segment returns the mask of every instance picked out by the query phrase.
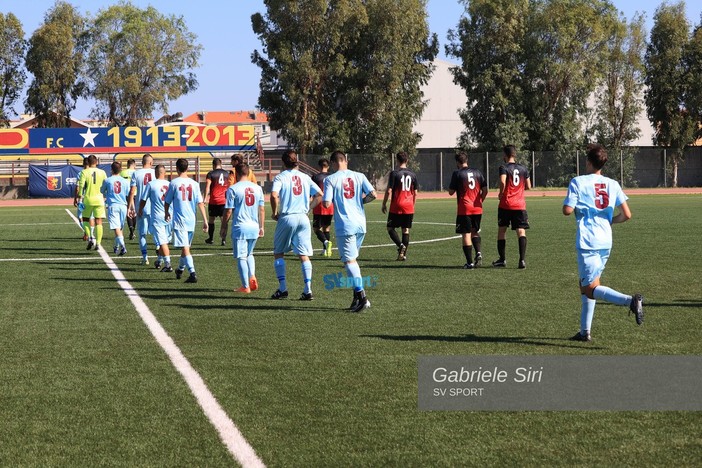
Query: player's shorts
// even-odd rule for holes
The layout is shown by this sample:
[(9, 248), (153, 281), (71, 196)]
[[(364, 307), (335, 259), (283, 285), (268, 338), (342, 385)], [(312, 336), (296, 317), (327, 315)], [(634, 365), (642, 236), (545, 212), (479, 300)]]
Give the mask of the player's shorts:
[(357, 233), (357, 234), (346, 236), (337, 236), (338, 245), (338, 249), (341, 261), (345, 263), (357, 259), (359, 255), (359, 252), (365, 237), (365, 233)]
[(610, 249), (592, 250), (583, 250), (577, 249), (577, 255), (579, 279), (580, 286), (586, 286), (592, 284), (603, 272), (610, 254)]
[(388, 214), (387, 228), (404, 228), (410, 229), (412, 226), (413, 218), (413, 214), (400, 214), (392, 212)]
[(138, 217), (136, 223), (136, 227), (140, 235), (141, 236), (145, 236), (149, 233), (150, 219), (151, 219), (150, 215), (145, 214), (140, 217)]
[(527, 210), (511, 210), (500, 208), (498, 208), (498, 227), (506, 227), (511, 225), (511, 230), (522, 229), (529, 229)]
[(194, 231), (183, 230), (185, 229), (180, 230), (174, 229), (173, 232), (173, 246), (177, 248), (190, 247), (193, 239)]
[(482, 214), (476, 214), (472, 215), (456, 215), (456, 227), (455, 232), (458, 234), (470, 233), (472, 230), (479, 231), (481, 227)]
[(82, 215), (83, 218), (89, 218), (102, 219), (106, 218), (106, 212), (104, 204), (100, 205), (93, 205), (86, 203)]
[(225, 206), (223, 203), (222, 205), (208, 204), (208, 213), (209, 217), (222, 217), (224, 213)]
[(127, 206), (119, 204), (117, 205), (112, 205), (107, 209), (109, 226), (110, 229), (123, 229), (126, 220), (127, 212)]
[(150, 225), (149, 232), (152, 236), (154, 240), (159, 246), (166, 245), (171, 243), (172, 231), (172, 224), (168, 223), (159, 223)]
[(247, 257), (253, 254), (254, 248), (257, 242), (257, 238), (253, 239), (239, 239), (233, 240), (233, 257), (238, 259)]
[(292, 250), (296, 255), (312, 256), (313, 252), (311, 240), (311, 230), (308, 215), (304, 214), (288, 214), (279, 217), (274, 235), (274, 254), (283, 254)]
[(330, 226), (334, 215), (327, 215), (313, 214), (313, 229), (317, 230), (328, 227)]

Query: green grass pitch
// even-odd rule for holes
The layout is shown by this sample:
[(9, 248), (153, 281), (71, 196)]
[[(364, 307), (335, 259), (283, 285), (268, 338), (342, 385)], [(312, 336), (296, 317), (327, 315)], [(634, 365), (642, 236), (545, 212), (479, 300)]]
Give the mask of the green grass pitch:
[[(702, 354), (702, 301), (699, 252), (702, 221), (699, 196), (633, 196), (629, 201), (634, 219), (614, 228), (614, 247), (602, 283), (627, 293), (639, 291), (645, 295), (646, 322), (639, 328), (626, 308), (598, 304), (590, 344), (566, 341), (578, 329), (580, 308), (574, 250), (574, 218), (561, 216), (561, 198), (528, 199), (530, 228), (526, 270), (517, 270), (517, 237), (508, 232), (506, 269), (461, 270), (464, 261), (458, 239), (421, 243), (416, 241), (453, 237), (454, 200), (419, 200), (407, 263), (396, 262), (394, 247), (370, 247), (389, 243), (378, 201), (368, 206), (369, 231), (359, 258), (363, 276), (376, 275), (378, 284), (367, 291), (373, 307), (360, 315), (343, 312), (352, 299), (350, 290), (325, 290), (322, 276), (343, 271), (337, 258), (314, 257), (314, 302), (296, 301), (302, 289), (299, 261), (288, 256), (289, 301), (267, 300), (277, 286), (271, 254), (257, 255), (257, 274), (261, 289), (247, 297), (237, 297), (238, 275), (228, 247), (205, 246), (203, 232), (197, 232), (192, 253), (213, 255), (194, 257), (200, 283), (190, 286), (140, 264), (137, 258), (119, 258), (115, 261), (263, 460), (269, 466), (300, 466), (615, 465), (702, 466), (702, 412), (420, 412), (417, 408), (417, 355), (583, 355)], [(79, 240), (80, 233), (63, 208), (0, 208), (0, 466), (89, 466), (106, 465), (229, 466), (234, 463), (187, 388), (149, 332), (103, 262)], [(482, 232), (485, 265), (496, 258), (496, 200), (487, 201)], [(256, 250), (271, 251), (274, 225), (271, 221)], [(132, 240), (128, 256), (138, 255), (138, 245)], [(102, 241), (111, 253), (112, 232)]]

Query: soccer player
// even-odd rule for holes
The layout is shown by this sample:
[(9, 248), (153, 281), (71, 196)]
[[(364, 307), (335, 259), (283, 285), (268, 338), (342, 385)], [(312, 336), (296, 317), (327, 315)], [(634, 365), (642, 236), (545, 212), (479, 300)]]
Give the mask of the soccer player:
[(527, 245), (526, 231), (529, 227), (524, 191), (531, 189), (531, 182), (528, 170), (522, 165), (516, 163), (516, 148), (512, 145), (508, 145), (503, 148), (503, 159), (506, 164), (499, 167), (500, 180), (499, 184), (498, 227), (498, 247), (499, 259), (491, 263), (495, 267), (506, 267), (505, 253), (506, 243), (506, 228), (511, 225), (511, 229), (517, 231), (519, 250), (519, 261), (518, 268), (522, 269), (526, 268), (525, 257)]
[[(80, 198), (84, 195), (79, 192), (79, 186), (78, 181), (83, 170), (88, 169), (89, 165), (87, 157), (85, 157), (82, 162), (82, 169), (78, 173), (76, 179), (76, 187), (75, 191), (74, 198)], [(77, 209), (76, 216), (82, 223), (82, 215), (84, 208), (84, 204), (80, 201), (76, 206)], [(87, 241), (90, 235), (83, 233), (83, 241)], [(91, 232), (94, 228), (94, 220), (90, 220)]]
[[(313, 210), (313, 229), (317, 238), (323, 243), (323, 251), (322, 255), (326, 257), (330, 257), (332, 252), (332, 243), (330, 239), (330, 228), (334, 212), (333, 207), (325, 208), (320, 202)], [(329, 174), (329, 161), (325, 158), (318, 160), (320, 171), (312, 177), (313, 182), (319, 187), (320, 191), (323, 191), (324, 181)]]
[(173, 245), (182, 249), (178, 268), (175, 271), (176, 278), (180, 279), (187, 266), (190, 274), (185, 283), (198, 283), (193, 260), (190, 252), (190, 248), (196, 225), (196, 208), (200, 211), (203, 218), (203, 231), (208, 232), (208, 223), (203, 201), (198, 183), (189, 177), (187, 172), (188, 166), (188, 161), (182, 158), (177, 160), (176, 167), (179, 176), (172, 180), (166, 193), (164, 210), (166, 222), (171, 220), (170, 207), (173, 206)]
[(351, 312), (358, 312), (370, 307), (370, 302), (367, 298), (363, 286), (360, 268), (356, 260), (363, 242), (366, 231), (366, 222), (364, 204), (373, 201), (376, 197), (376, 191), (363, 173), (348, 170), (348, 158), (342, 151), (335, 151), (331, 156), (330, 161), (335, 172), (325, 179), (323, 202), (326, 207), (334, 206), (334, 220), (340, 258), (346, 268), (349, 284), (353, 284), (354, 292), (353, 301), (350, 308)]
[(136, 212), (139, 202), (142, 198), (146, 187), (155, 177), (153, 166), (153, 159), (151, 155), (147, 153), (142, 158), (142, 169), (136, 170), (132, 175), (130, 183), (130, 191), (128, 199), (128, 215), (132, 217), (136, 217), (136, 227), (139, 235), (139, 243), (142, 256), (141, 265), (149, 265), (147, 247), (147, 235), (150, 223), (151, 205), (148, 201), (140, 216), (136, 216)]
[[(309, 257), (313, 255), (310, 224), (308, 212), (321, 202), (321, 192), (311, 178), (298, 170), (298, 160), (296, 152), (292, 150), (283, 152), (282, 159), (285, 169), (274, 178), (270, 200), (272, 212), (272, 219), (277, 221), (276, 229), (274, 235), (274, 265), (279, 285), (278, 289), (272, 294), (271, 299), (283, 299), (288, 297), (286, 277), (285, 253), (291, 250), (300, 257), (304, 288), (299, 300), (312, 300), (312, 264)], [(309, 197), (314, 197), (311, 203)]]
[[(243, 155), (240, 153), (236, 153), (231, 156), (230, 160), (232, 168), (229, 172), (229, 177), (227, 182), (227, 186), (230, 186), (236, 183), (236, 177), (235, 170), (237, 166), (243, 162)], [(250, 169), (248, 177), (248, 180), (255, 184), (257, 183), (257, 181), (254, 172)]]
[(165, 196), (170, 184), (166, 179), (166, 170), (164, 165), (159, 164), (155, 168), (155, 173), (156, 179), (152, 181), (145, 187), (143, 196), (140, 201), (138, 213), (139, 218), (143, 216), (143, 210), (148, 202), (151, 206), (151, 215), (149, 218), (149, 231), (158, 246), (158, 258), (154, 266), (162, 272), (172, 272), (171, 259), (168, 245), (171, 241), (172, 229), (172, 223), (165, 220)]
[[(482, 265), (480, 229), (483, 209), (483, 203), (487, 195), (488, 189), (484, 176), (479, 170), (468, 167), (468, 155), (464, 152), (460, 152), (455, 155), (455, 159), (458, 169), (453, 172), (449, 188), (449, 195), (457, 195), (456, 233), (462, 235), (462, 246), (466, 261), (464, 269), (472, 269)], [(475, 263), (472, 258), (472, 248), (475, 248)]]
[[(399, 169), (391, 171), (381, 209), (383, 214), (387, 213), (387, 200), (391, 197), (390, 211), (388, 215), (387, 228), (390, 237), (397, 246), (398, 254), (397, 261), (405, 261), (407, 249), (409, 245), (410, 235), (418, 186), (416, 174), (407, 168), (408, 156), (407, 152), (400, 152), (395, 156)], [(398, 236), (396, 230), (399, 226), (402, 230), (402, 240)]]
[[(127, 161), (127, 168), (122, 170), (120, 174), (123, 178), (127, 179), (127, 183), (129, 184), (132, 176), (135, 171), (136, 164), (134, 158), (129, 158)], [(127, 216), (127, 223), (129, 230), (129, 240), (134, 240), (134, 231), (136, 224), (136, 218), (134, 217)]]
[[(577, 226), (576, 237), (576, 247), (582, 308), (580, 331), (570, 339), (580, 341), (591, 341), (590, 333), (596, 301), (603, 300), (621, 306), (628, 306), (631, 312), (635, 314), (636, 323), (640, 325), (644, 321), (643, 296), (637, 293), (632, 296), (626, 295), (600, 284), (600, 278), (609, 257), (612, 245), (612, 224), (623, 223), (631, 218), (631, 212), (626, 201), (627, 197), (616, 181), (601, 175), (601, 170), (609, 158), (606, 151), (601, 145), (593, 145), (588, 149), (586, 165), (587, 175), (575, 177), (570, 183), (562, 210), (563, 214), (568, 216), (575, 212)], [(614, 216), (615, 207), (619, 208), (618, 214)]]
[(113, 249), (113, 253), (123, 256), (127, 253), (123, 232), (125, 221), (127, 217), (127, 200), (126, 198), (128, 183), (121, 175), (122, 169), (122, 164), (116, 161), (111, 164), (111, 176), (104, 181), (101, 188), (101, 192), (105, 196), (107, 208), (107, 216), (110, 229), (114, 230), (115, 234), (115, 239)]
[[(208, 213), (209, 217), (208, 222), (209, 226), (208, 237), (205, 242), (212, 245), (215, 228), (215, 217), (223, 217), (224, 208), (226, 200), (226, 193), (228, 185), (228, 172), (222, 168), (222, 161), (218, 158), (214, 158), (212, 163), (214, 169), (206, 174), (206, 185), (204, 202), (208, 205)], [(226, 232), (224, 237), (221, 238), (221, 245), (225, 245)]]
[(225, 209), (222, 219), (222, 226), (219, 232), (226, 236), (227, 225), (233, 214), (233, 221), (231, 236), (233, 254), (237, 261), (237, 266), (242, 285), (236, 292), (247, 294), (258, 289), (258, 282), (255, 275), (255, 261), (253, 252), (257, 239), (264, 236), (264, 227), (265, 213), (263, 192), (261, 188), (248, 180), (249, 165), (242, 163), (237, 166), (235, 170), (237, 179), (236, 183), (227, 189)]
[[(87, 251), (93, 248), (97, 250), (102, 240), (103, 232), (102, 219), (105, 219), (105, 201), (101, 191), (102, 185), (107, 177), (105, 172), (97, 167), (97, 159), (93, 154), (87, 157), (89, 167), (81, 172), (78, 182), (78, 188), (76, 196), (74, 199), (74, 206), (78, 206), (81, 201), (84, 205), (83, 216), (83, 226), (84, 232), (88, 237)], [(91, 217), (94, 217), (95, 227), (95, 238), (91, 232)], [(82, 193), (82, 198), (77, 195)]]

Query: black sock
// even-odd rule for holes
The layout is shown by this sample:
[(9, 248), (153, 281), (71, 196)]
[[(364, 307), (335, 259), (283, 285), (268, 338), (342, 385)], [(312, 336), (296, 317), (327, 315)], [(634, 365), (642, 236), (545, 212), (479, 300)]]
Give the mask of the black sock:
[(210, 224), (209, 223), (208, 232), (209, 240), (212, 240), (215, 230), (215, 224), (214, 222)]
[(463, 251), (466, 259), (466, 263), (470, 264), (471, 262), (472, 264), (472, 246), (465, 246), (464, 244), (463, 249)]
[(518, 240), (519, 242), (519, 253), (520, 261), (524, 261), (525, 259), (526, 250), (527, 246), (527, 237), (525, 236), (520, 236)]
[(327, 240), (324, 234), (321, 230), (316, 230), (315, 233), (318, 239), (319, 240), (324, 244), (325, 241)]
[(475, 250), (476, 256), (480, 253), (481, 253), (481, 237), (477, 236), (479, 237), (472, 237), (472, 242)]
[(390, 229), (392, 230), (388, 230), (388, 232), (392, 241), (399, 247), (401, 243), (401, 241), (395, 229)]
[(404, 246), (408, 248), (410, 236), (409, 233), (403, 233), (402, 236), (402, 244), (406, 245)]
[(505, 261), (505, 257), (506, 239), (502, 239), (502, 240), (498, 239), (497, 243), (499, 258), (499, 260)]
[(330, 231), (327, 231), (323, 232), (323, 233), (325, 240), (330, 241)]

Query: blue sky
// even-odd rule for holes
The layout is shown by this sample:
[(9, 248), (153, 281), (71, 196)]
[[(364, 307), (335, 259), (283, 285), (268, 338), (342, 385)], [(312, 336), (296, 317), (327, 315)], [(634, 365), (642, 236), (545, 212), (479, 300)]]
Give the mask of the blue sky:
[[(199, 83), (198, 90), (169, 104), (169, 113), (182, 112), (186, 115), (199, 110), (248, 110), (256, 107), (258, 94), (259, 70), (250, 61), (251, 50), (261, 49), (261, 44), (251, 29), (250, 18), (253, 13), (265, 11), (263, 0), (220, 0), (204, 2), (195, 2), (180, 0), (153, 0), (149, 1), (133, 0), (132, 3), (141, 7), (152, 5), (164, 13), (184, 16), (190, 30), (196, 34), (204, 49), (200, 61), (200, 66), (196, 71)], [(465, 7), (457, 0), (428, 0), (428, 10), (430, 29), (438, 35), (440, 44), (440, 57), (445, 58), (444, 47), (448, 30), (455, 27)], [(1, 2), (0, 10), (4, 13), (13, 12), (22, 22), (27, 39), (42, 22), (45, 12), (54, 4), (53, 0)], [(646, 14), (648, 29), (650, 29), (652, 16), (661, 0), (613, 0), (615, 4), (626, 17), (630, 18), (638, 11)], [(70, 2), (83, 13), (94, 15), (100, 10), (116, 3), (116, 0), (83, 0)], [(692, 23), (698, 23), (702, 9), (697, 0), (687, 0), (688, 17)], [(72, 116), (79, 118), (88, 117), (92, 104), (82, 100)], [(18, 112), (23, 112), (23, 103), (15, 106)], [(155, 118), (162, 116), (157, 110)]]

